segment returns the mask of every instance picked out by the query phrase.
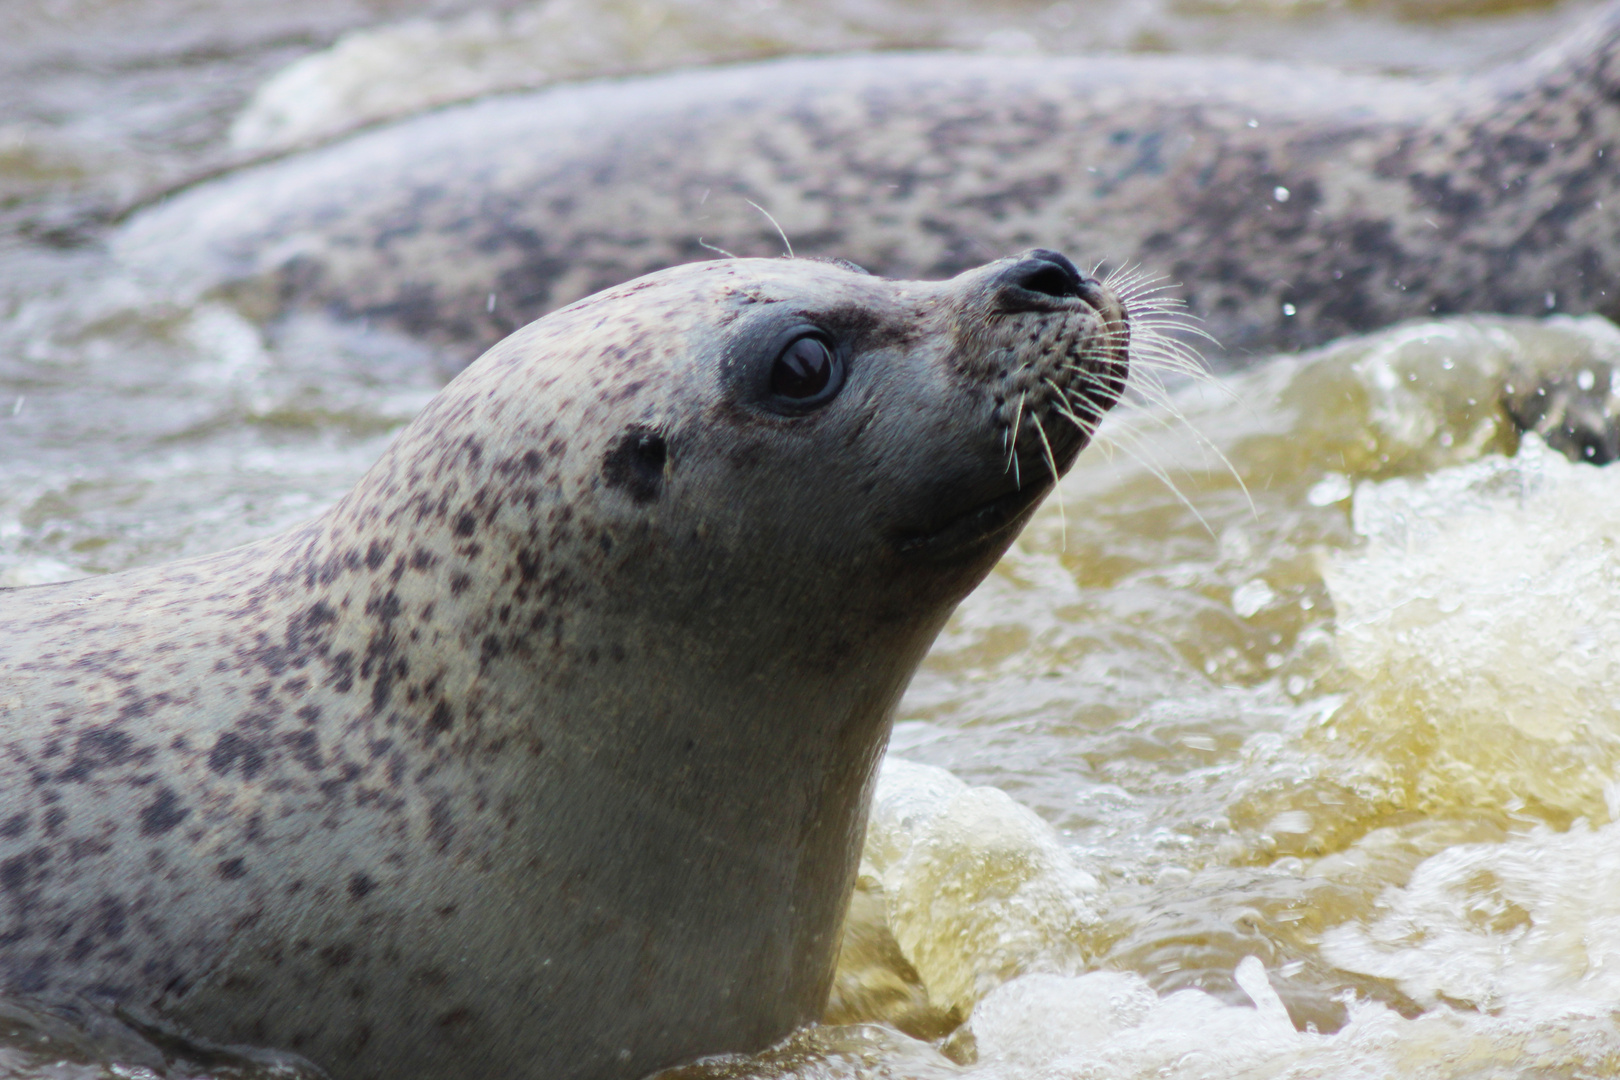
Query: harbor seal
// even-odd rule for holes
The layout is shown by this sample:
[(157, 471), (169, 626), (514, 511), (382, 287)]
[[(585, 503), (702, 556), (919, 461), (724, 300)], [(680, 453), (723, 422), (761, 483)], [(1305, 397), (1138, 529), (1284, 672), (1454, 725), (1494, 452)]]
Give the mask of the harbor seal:
[(432, 112), (177, 192), (131, 219), (113, 241), (128, 263), (199, 288), (232, 290), (264, 317), (308, 305), (429, 339), (463, 358), (547, 309), (643, 272), (710, 256), (706, 244), (754, 255), (780, 251), (776, 230), (750, 203), (769, 210), (801, 254), (842, 254), (888, 276), (946, 277), (998, 253), (1038, 244), (1105, 255), (1112, 266), (1139, 264), (1180, 284), (1191, 313), (1233, 354), (1299, 348), (1412, 317), (1454, 313), (1615, 313), (1620, 261), (1620, 55), (1620, 6), (1615, 6), (1542, 55), (1473, 76), (1443, 80), (1359, 76), (1284, 64), (1174, 57), (1018, 57), (904, 54), (778, 61), (508, 95)]
[(100, 578), (0, 592), (0, 970), (4, 990), (37, 998), (82, 994), (222, 1042), (276, 1046), (306, 1055), (337, 1077), (629, 1078), (699, 1054), (759, 1048), (817, 1016), (827, 993), (874, 773), (899, 695), (952, 608), (984, 576), (1123, 390), (1130, 329), (1118, 297), (1053, 252), (1037, 250), (936, 283), (885, 281), (845, 265), (803, 260), (725, 260), (670, 269), (583, 300), (507, 338), (443, 389), (345, 499), (306, 526), (232, 551)]

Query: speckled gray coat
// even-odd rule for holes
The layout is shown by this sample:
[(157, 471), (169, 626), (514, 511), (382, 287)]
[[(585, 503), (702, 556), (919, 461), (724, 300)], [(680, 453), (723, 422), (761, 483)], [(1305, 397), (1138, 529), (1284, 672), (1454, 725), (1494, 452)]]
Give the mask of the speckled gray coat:
[(1181, 283), (1192, 309), (1232, 351), (1290, 348), (1432, 312), (1613, 312), (1620, 265), (1620, 200), (1613, 157), (1620, 128), (1620, 9), (1614, 9), (1541, 57), (1472, 78), (1435, 84), (1248, 62), (1181, 58), (1009, 59), (946, 55), (898, 55), (789, 61), (552, 89), (437, 111), (197, 187), (134, 219), (117, 243), (133, 263), (210, 288), (232, 281), (261, 313), (309, 303), (425, 336), (469, 356), (518, 324), (589, 292), (666, 265), (713, 257), (703, 243), (757, 256), (782, 250), (775, 230), (746, 200), (770, 210), (801, 254), (836, 254), (892, 276), (938, 277), (1033, 244), (1082, 252), (1115, 265), (1138, 263)]
[[(308, 526), (232, 552), (70, 583), (0, 593), (0, 989), (47, 998), (80, 993), (179, 1021), (204, 1037), (301, 1051), (339, 1077), (629, 1078), (695, 1054), (757, 1048), (818, 1015), (825, 996), (863, 829), (867, 793), (896, 700), (945, 617), (1001, 553), (1085, 437), (1056, 410), (1099, 417), (1123, 384), (1125, 332), (1113, 301), (1055, 256), (1038, 253), (936, 284), (886, 282), (833, 265), (787, 260), (720, 262), (669, 271), (588, 300), (510, 337), (438, 395), (346, 499)], [(812, 410), (772, 405), (772, 361), (808, 327), (831, 345), (846, 375), (835, 396)], [(1015, 424), (1022, 487), (1006, 456)]]

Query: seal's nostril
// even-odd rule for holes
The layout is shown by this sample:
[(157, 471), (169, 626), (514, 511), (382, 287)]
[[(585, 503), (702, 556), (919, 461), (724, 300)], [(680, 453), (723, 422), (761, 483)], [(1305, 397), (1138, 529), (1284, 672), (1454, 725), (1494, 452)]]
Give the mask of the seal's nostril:
[(1077, 286), (1058, 266), (1046, 264), (1020, 278), (1017, 282), (1023, 288), (1055, 297), (1074, 296), (1078, 294)]
[(1081, 295), (1082, 276), (1072, 262), (1057, 252), (1038, 248), (1030, 253), (1012, 268), (1004, 280), (1009, 284), (1033, 292), (1057, 298), (1073, 298)]

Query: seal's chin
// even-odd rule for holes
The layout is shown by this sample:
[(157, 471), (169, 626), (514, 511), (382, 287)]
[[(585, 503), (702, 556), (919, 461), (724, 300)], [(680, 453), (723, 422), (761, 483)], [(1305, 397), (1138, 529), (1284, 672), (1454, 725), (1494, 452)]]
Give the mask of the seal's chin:
[(895, 551), (906, 559), (921, 562), (954, 561), (981, 553), (993, 545), (1008, 542), (1036, 505), (1051, 489), (1053, 485), (1049, 476), (995, 496), (923, 529), (899, 531), (894, 540)]

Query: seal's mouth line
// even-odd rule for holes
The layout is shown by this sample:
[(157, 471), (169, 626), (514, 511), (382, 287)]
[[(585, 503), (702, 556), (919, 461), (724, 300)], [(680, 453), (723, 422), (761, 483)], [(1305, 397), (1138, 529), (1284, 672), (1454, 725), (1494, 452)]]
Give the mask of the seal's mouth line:
[(1028, 483), (978, 504), (953, 517), (941, 525), (924, 531), (899, 532), (894, 542), (894, 551), (906, 558), (932, 561), (951, 557), (970, 547), (976, 547), (1018, 525), (1029, 511), (1051, 490), (1053, 483), (1050, 477), (1042, 477), (1040, 481)]

